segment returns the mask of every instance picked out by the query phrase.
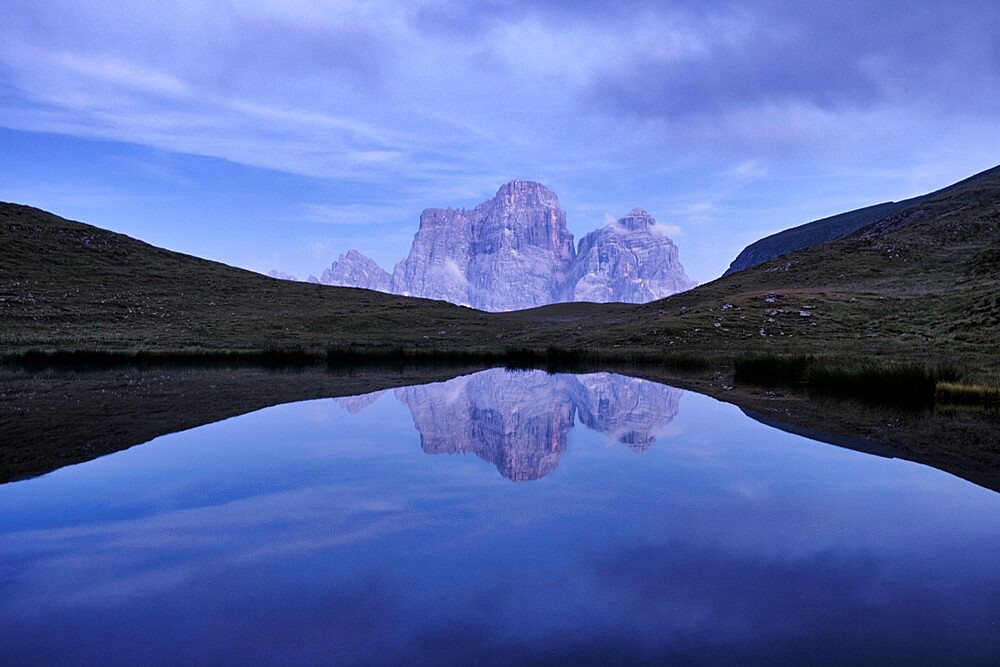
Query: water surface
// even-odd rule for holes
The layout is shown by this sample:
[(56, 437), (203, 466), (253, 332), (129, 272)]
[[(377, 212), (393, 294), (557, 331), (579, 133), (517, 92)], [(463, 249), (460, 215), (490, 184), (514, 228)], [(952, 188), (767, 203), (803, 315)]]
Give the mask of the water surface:
[(819, 443), (754, 422), (734, 406), (654, 383), (603, 373), (578, 376), (492, 370), (440, 383), (353, 397), (286, 404), (180, 433), (38, 478), (0, 486), (0, 654), (8, 664), (187, 663), (309, 663), (710, 662), (798, 663), (991, 661), (1000, 656), (1000, 495), (932, 468)]

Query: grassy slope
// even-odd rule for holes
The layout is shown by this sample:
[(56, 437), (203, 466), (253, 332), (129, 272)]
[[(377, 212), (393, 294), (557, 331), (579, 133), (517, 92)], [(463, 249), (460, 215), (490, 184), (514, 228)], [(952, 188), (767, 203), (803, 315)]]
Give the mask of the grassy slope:
[(397, 297), (372, 291), (284, 281), (154, 247), (131, 238), (23, 206), (0, 203), (0, 348), (40, 347), (78, 349), (101, 348), (123, 349), (256, 348), (311, 347), (346, 342), (362, 344), (394, 344), (417, 341), (427, 345), (443, 344), (461, 326), (466, 343), (484, 342), (486, 334), (479, 313), (438, 301)]
[(689, 352), (723, 356), (750, 350), (835, 356), (882, 355), (901, 360), (957, 362), (988, 378), (1000, 371), (1000, 167), (938, 193), (851, 237), (813, 246), (660, 301), (639, 306), (615, 304), (560, 304), (521, 312), (488, 314), (435, 301), (405, 298), (361, 290), (286, 282), (160, 249), (129, 238), (21, 206), (0, 204), (0, 350), (13, 351), (27, 347), (155, 349), (326, 347), (340, 345), (400, 345), (461, 350), (520, 346)]
[(802, 248), (840, 238), (912, 204), (912, 199), (907, 201), (882, 203), (814, 221), (770, 235), (747, 246), (732, 262), (724, 275), (728, 275)]
[(981, 185), (983, 176), (989, 176), (987, 171), (928, 194), (901, 201), (882, 203), (828, 217), (785, 230), (759, 240), (746, 247), (732, 263), (724, 275), (728, 275), (802, 248), (838, 239), (888, 218), (901, 211), (919, 206), (927, 200), (937, 199), (947, 195), (952, 191)]
[[(726, 352), (767, 351), (782, 353), (812, 353), (831, 356), (883, 355), (902, 360), (956, 362), (988, 375), (1000, 374), (1000, 168), (996, 168), (891, 217), (875, 228), (865, 228), (850, 237), (807, 248), (661, 301), (634, 307), (614, 307), (578, 317), (574, 325), (582, 329), (560, 334), (580, 345), (616, 344), (625, 346)], [(527, 313), (540, 322), (571, 319), (578, 310), (563, 304)]]

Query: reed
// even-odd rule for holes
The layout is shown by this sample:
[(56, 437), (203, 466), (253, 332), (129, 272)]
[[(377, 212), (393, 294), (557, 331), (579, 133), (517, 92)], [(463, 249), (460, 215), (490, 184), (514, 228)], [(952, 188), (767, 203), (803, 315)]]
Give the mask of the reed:
[(956, 405), (994, 407), (1000, 408), (1000, 385), (965, 384), (957, 382), (949, 382), (943, 381), (937, 383), (935, 390), (935, 399), (937, 403), (945, 405)]
[(939, 384), (956, 381), (962, 374), (952, 367), (901, 363), (886, 363), (862, 359), (828, 360), (813, 356), (793, 355), (754, 354), (733, 359), (735, 381), (766, 386), (800, 386), (811, 394), (844, 397), (867, 403), (922, 407), (933, 404)]

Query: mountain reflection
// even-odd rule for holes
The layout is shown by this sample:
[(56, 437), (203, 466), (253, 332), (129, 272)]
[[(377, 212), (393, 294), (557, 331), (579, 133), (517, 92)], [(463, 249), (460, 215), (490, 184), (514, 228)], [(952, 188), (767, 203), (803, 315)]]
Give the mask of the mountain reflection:
[[(577, 415), (584, 425), (640, 452), (649, 447), (677, 414), (682, 391), (665, 385), (609, 373), (578, 375), (553, 375), (540, 371), (513, 372), (501, 369), (493, 369), (439, 383), (396, 389), (395, 396), (410, 409), (415, 426), (420, 433), (422, 450), (430, 454), (456, 454), (473, 453), (496, 466), (503, 476), (514, 481), (539, 480), (556, 468)], [(358, 408), (353, 401), (347, 408)]]

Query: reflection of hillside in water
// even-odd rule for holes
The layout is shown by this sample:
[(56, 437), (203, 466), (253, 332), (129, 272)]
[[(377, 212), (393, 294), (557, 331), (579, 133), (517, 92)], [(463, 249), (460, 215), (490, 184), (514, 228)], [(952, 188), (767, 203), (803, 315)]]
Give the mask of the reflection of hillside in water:
[(415, 426), (420, 433), (422, 449), (428, 453), (472, 453), (494, 464), (503, 476), (515, 481), (539, 479), (556, 468), (577, 414), (585, 426), (641, 452), (649, 446), (677, 414), (681, 390), (648, 381), (606, 373), (583, 375), (551, 375), (541, 371), (512, 372), (500, 369), (493, 369), (441, 383), (396, 389), (395, 394), (411, 411)]

